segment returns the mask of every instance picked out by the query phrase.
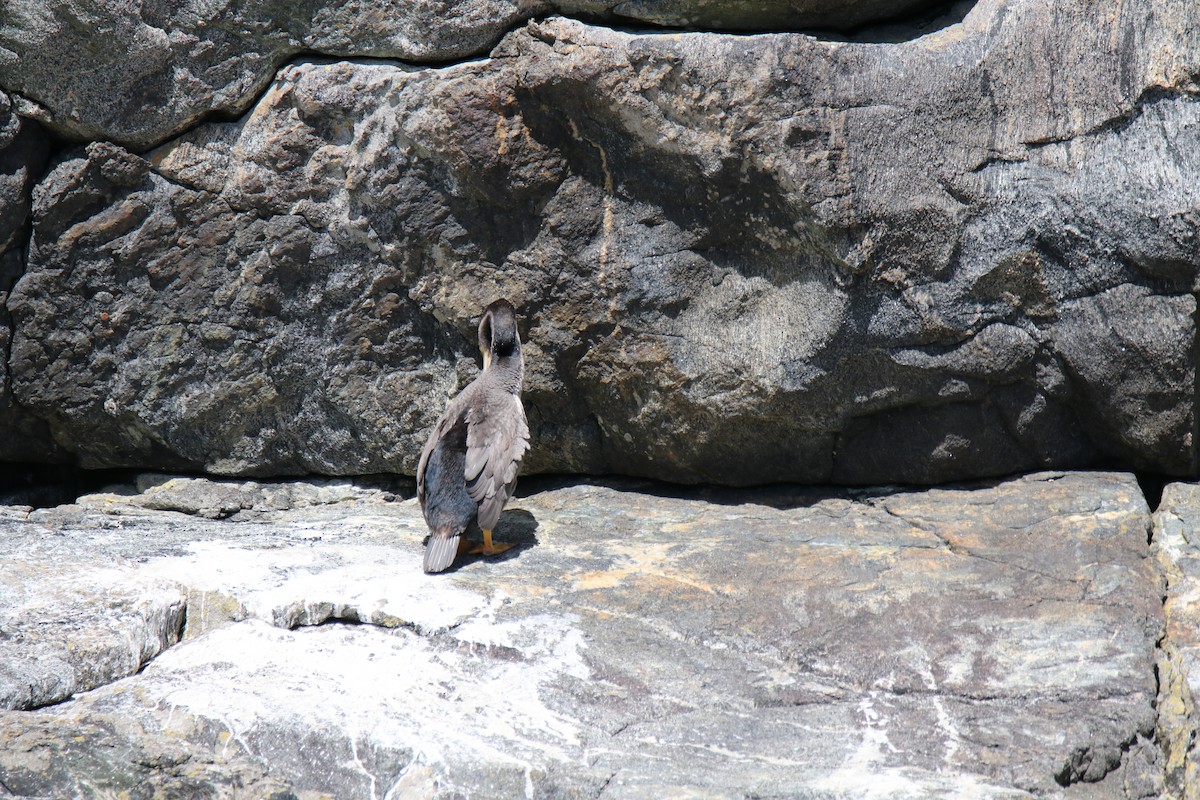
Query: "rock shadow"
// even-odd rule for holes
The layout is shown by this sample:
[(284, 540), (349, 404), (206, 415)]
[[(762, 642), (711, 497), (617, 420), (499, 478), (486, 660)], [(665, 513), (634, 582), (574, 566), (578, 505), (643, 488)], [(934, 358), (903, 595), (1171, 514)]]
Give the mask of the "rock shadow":
[(878, 43), (898, 43), (912, 41), (960, 22), (976, 6), (977, 0), (902, 0), (889, 4), (895, 8), (889, 11), (883, 3), (850, 3), (835, 11), (827, 8), (800, 8), (804, 4), (781, 3), (774, 6), (759, 4), (750, 9), (747, 4), (736, 2), (723, 4), (719, 9), (700, 7), (693, 9), (686, 22), (672, 13), (656, 13), (652, 4), (621, 3), (609, 8), (585, 9), (558, 9), (559, 13), (592, 25), (611, 27), (622, 32), (638, 35), (705, 33), (747, 36), (765, 34), (800, 33), (824, 40)]
[(784, 483), (742, 487), (705, 484), (687, 486), (639, 480), (636, 484), (617, 480), (604, 482), (615, 489), (650, 494), (659, 497), (706, 502), (714, 505), (727, 506), (760, 505), (783, 511), (812, 507), (824, 501), (836, 498), (848, 498), (852, 490), (842, 487)]
[(445, 573), (450, 573), (476, 562), (499, 563), (519, 558), (521, 554), (539, 544), (536, 534), (538, 523), (532, 512), (522, 508), (515, 508), (504, 510), (493, 533), (495, 542), (513, 544), (512, 548), (498, 555), (488, 556), (477, 554), (463, 553)]
[[(823, 484), (779, 483), (743, 486), (727, 486), (715, 484), (677, 484), (643, 478), (615, 476), (544, 475), (523, 477), (520, 498), (577, 486), (593, 486), (675, 500), (696, 501), (723, 506), (759, 505), (782, 511), (809, 508), (830, 500), (845, 500), (856, 503), (871, 503), (880, 499), (902, 495), (921, 494), (936, 490), (971, 492), (996, 488), (1029, 473), (1018, 472), (973, 480), (932, 483)], [(1061, 476), (1064, 472), (1050, 469), (1040, 473), (1048, 480)], [(536, 520), (523, 508), (512, 512), (526, 515), (536, 529)]]
[(961, 23), (977, 4), (977, 0), (944, 0), (915, 6), (888, 19), (868, 21), (848, 30), (826, 29), (811, 29), (804, 32), (815, 37), (831, 41), (843, 41), (874, 44), (896, 44), (913, 41)]
[(645, 478), (615, 476), (537, 475), (523, 478), (517, 496), (527, 497), (546, 492), (578, 486), (599, 486), (622, 492), (629, 492), (669, 499), (698, 501), (725, 506), (752, 504), (768, 506), (780, 510), (810, 507), (825, 500), (838, 497), (848, 497), (851, 492), (864, 491), (846, 487), (785, 483), (738, 487), (713, 484), (677, 484)]

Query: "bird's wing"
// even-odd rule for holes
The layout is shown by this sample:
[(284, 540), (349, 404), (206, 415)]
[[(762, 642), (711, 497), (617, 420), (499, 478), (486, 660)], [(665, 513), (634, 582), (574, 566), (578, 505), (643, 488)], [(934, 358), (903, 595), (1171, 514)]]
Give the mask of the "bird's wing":
[(428, 440), (424, 447), (420, 457), (416, 475), (418, 499), (423, 509), (425, 505), (425, 474), (429, 459), (434, 449), (450, 429), (460, 420), (467, 408), (460, 395), (453, 400), (446, 408), (432, 431)]
[(520, 464), (528, 446), (529, 434), (525, 414), (518, 396), (505, 392), (502, 401), (474, 404), (467, 413), (467, 451), (464, 470), (468, 493), (479, 506), (478, 520), (481, 528), (490, 529), (494, 526), (515, 485)]

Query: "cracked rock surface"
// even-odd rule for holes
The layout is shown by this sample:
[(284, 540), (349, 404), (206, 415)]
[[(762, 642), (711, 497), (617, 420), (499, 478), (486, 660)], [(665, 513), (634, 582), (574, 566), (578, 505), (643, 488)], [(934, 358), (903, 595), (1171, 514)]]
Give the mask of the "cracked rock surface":
[(210, 113), (240, 113), (270, 80), (277, 66), (299, 53), (382, 57), (436, 63), (484, 53), (508, 30), (524, 20), (557, 12), (674, 27), (757, 30), (813, 27), (844, 30), (949, 3), (926, 0), (572, 0), (434, 0), (420, 3), (311, 0), (267, 0), (128, 4), (114, 0), (27, 0), (7, 5), (0, 14), (0, 86), (23, 95), (26, 111), (67, 136), (120, 142), (135, 148), (147, 148)]
[[(1157, 797), (1164, 792), (1167, 756), (1156, 740), (1156, 644), (1164, 633), (1162, 572), (1147, 543), (1151, 516), (1133, 477), (1114, 473), (1045, 473), (979, 487), (897, 492), (693, 491), (663, 497), (635, 484), (549, 486), (512, 502), (496, 534), (521, 546), (502, 560), (467, 559), (451, 573), (426, 577), (419, 568), (424, 525), (414, 501), (350, 484), (242, 484), (149, 477), (135, 490), (85, 496), (74, 505), (42, 510), (8, 507), (0, 515), (0, 548), (6, 568), (28, 575), (22, 630), (56, 618), (46, 564), (72, 576), (123, 574), (122, 585), (169, 586), (187, 601), (181, 639), (138, 672), (48, 708), (0, 713), (0, 783), (14, 796), (107, 796), (135, 784), (154, 796), (342, 798), (493, 796), (661, 797), (684, 790), (719, 796), (844, 797), (882, 789), (891, 797)], [(97, 577), (92, 597), (71, 598), (80, 629), (106, 620), (111, 594)], [(14, 640), (0, 637), (0, 666), (35, 683)], [(131, 606), (124, 625), (158, 630), (178, 623), (135, 613)]]
[(449, 396), (472, 377), (476, 314), (499, 294), (520, 307), (528, 362), (526, 401), (533, 440), (526, 471), (637, 475), (679, 482), (933, 483), (1043, 469), (1117, 464), (1172, 475), (1195, 474), (1195, 301), (1200, 173), (1200, 10), (1168, 0), (1123, 5), (1100, 17), (1083, 0), (980, 0), (960, 22), (906, 42), (845, 42), (797, 34), (636, 33), (555, 17), (512, 30), (482, 59), (429, 68), (385, 61), (301, 59), (283, 67), (250, 111), (237, 121), (204, 123), (146, 153), (105, 142), (67, 153), (36, 190), (28, 271), (13, 291), (12, 393), (80, 463), (236, 475), (412, 473), (426, 433)]
[(0, 89), (0, 424), (8, 433), (0, 443), (0, 460), (14, 459), (58, 460), (63, 455), (52, 441), (44, 421), (28, 413), (15, 403), (11, 393), (8, 366), (12, 334), (11, 319), (7, 309), (9, 293), (14, 283), (24, 273), (29, 232), (29, 219), (34, 184), (41, 178), (51, 146), (40, 126), (16, 114), (12, 99)]
[(1193, 800), (1200, 797), (1200, 717), (1195, 702), (1200, 693), (1200, 486), (1189, 484), (1171, 484), (1165, 488), (1160, 505), (1155, 513), (1155, 551), (1167, 579), (1165, 606), (1167, 636), (1160, 655), (1159, 738), (1163, 745), (1167, 787), (1173, 796)]

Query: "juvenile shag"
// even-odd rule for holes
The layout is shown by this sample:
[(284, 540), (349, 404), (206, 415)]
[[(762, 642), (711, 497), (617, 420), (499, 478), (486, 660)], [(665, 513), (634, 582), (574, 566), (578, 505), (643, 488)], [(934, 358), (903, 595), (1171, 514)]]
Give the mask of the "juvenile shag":
[(477, 332), (485, 366), (479, 376), (448, 404), (423, 450), (417, 470), (418, 497), (430, 532), (424, 558), (425, 573), (441, 572), (452, 564), (459, 550), (460, 536), (482, 531), (483, 544), (470, 552), (494, 555), (513, 546), (492, 541), (492, 531), (515, 486), (519, 465), (528, 445), (528, 427), (520, 398), (524, 366), (514, 307), (503, 298), (490, 304), (485, 310)]

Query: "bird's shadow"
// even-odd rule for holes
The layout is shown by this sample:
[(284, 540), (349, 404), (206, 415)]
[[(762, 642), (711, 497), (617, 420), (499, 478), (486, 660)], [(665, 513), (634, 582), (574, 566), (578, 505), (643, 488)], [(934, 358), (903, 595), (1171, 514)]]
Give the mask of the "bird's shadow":
[[(488, 556), (478, 554), (462, 553), (449, 572), (478, 561), (493, 563), (503, 562), (517, 558), (525, 551), (537, 546), (539, 542), (536, 533), (538, 522), (532, 513), (522, 508), (504, 510), (494, 530), (494, 542), (513, 544), (512, 548), (498, 555)], [(472, 546), (480, 541), (480, 537), (474, 536)]]

